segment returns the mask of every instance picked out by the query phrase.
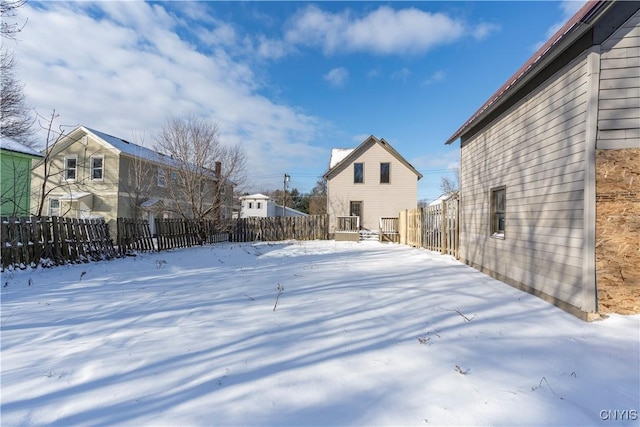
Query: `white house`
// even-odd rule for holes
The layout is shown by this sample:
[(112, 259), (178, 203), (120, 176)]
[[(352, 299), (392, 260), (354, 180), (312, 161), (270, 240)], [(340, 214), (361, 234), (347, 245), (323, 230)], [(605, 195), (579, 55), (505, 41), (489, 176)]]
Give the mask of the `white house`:
[(283, 210), (282, 206), (277, 204), (268, 196), (259, 193), (240, 197), (241, 205), (240, 218), (259, 217), (279, 217), (286, 216), (290, 217), (297, 216), (307, 216), (307, 214), (288, 207)]

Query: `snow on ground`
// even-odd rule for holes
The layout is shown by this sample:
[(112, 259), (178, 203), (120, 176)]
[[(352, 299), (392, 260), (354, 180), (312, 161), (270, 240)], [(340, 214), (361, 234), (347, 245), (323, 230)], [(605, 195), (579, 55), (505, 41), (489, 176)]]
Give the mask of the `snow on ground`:
[[(2, 273), (1, 297), (1, 425), (248, 426), (367, 425), (638, 425), (640, 394), (640, 316), (615, 316), (588, 324), (535, 297), (516, 290), (446, 256), (393, 244), (316, 241), (273, 244), (225, 244), (151, 254), (105, 262)], [(278, 285), (285, 290), (277, 297)]]

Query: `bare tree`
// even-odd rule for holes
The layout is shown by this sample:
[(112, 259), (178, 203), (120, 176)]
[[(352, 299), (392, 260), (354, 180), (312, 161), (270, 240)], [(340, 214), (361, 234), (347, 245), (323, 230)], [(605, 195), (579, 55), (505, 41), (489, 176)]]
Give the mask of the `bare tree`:
[[(129, 158), (127, 172), (128, 170), (128, 182), (126, 183), (129, 196), (128, 200), (129, 206), (129, 210), (134, 218), (142, 218), (143, 211), (142, 207), (142, 203), (147, 200), (154, 184), (154, 175), (155, 169), (150, 162), (143, 159), (141, 155), (135, 155)], [(133, 139), (137, 145), (145, 147), (145, 138), (144, 134), (137, 136), (134, 132)]]
[[(34, 192), (37, 202), (37, 208), (35, 212), (35, 216), (42, 216), (48, 196), (54, 191), (70, 186), (64, 179), (53, 179), (62, 176), (65, 172), (64, 168), (60, 168), (56, 169), (52, 167), (53, 158), (56, 145), (66, 136), (64, 126), (59, 126), (57, 130), (54, 128), (55, 122), (59, 115), (54, 109), (48, 119), (42, 118), (47, 121), (40, 126), (46, 130), (46, 137), (45, 146), (42, 159), (35, 163), (32, 176), (39, 179), (40, 188)], [(66, 212), (60, 212), (61, 217)], [(64, 191), (71, 191), (67, 189)]]
[(443, 194), (453, 193), (458, 191), (459, 183), (459, 169), (455, 169), (455, 180), (452, 178), (444, 175), (441, 179), (440, 188)]
[(26, 24), (26, 20), (22, 25), (16, 22), (11, 22), (10, 18), (17, 16), (17, 10), (25, 4), (26, 4), (27, 0), (0, 0), (0, 16), (1, 20), (0, 25), (0, 34), (4, 37), (10, 39), (15, 40), (17, 35), (20, 33)]
[(8, 50), (6, 40), (16, 40), (16, 36), (24, 26), (17, 23), (11, 23), (7, 18), (16, 16), (16, 10), (24, 4), (27, 0), (0, 0), (0, 10), (2, 43), (0, 47), (0, 79), (1, 83), (0, 106), (0, 130), (1, 136), (13, 139), (27, 146), (33, 146), (35, 142), (34, 133), (34, 119), (27, 106), (24, 91), (24, 85), (20, 83), (15, 74), (17, 63), (12, 52)]
[(317, 180), (316, 184), (312, 190), (310, 195), (309, 208), (309, 214), (315, 215), (326, 214), (327, 212), (327, 181), (322, 176)]
[(158, 150), (170, 157), (164, 157), (165, 171), (165, 184), (169, 196), (173, 203), (171, 209), (184, 218), (190, 218), (198, 220), (209, 219), (220, 220), (231, 215), (225, 211), (229, 211), (233, 196), (233, 185), (244, 183), (246, 156), (240, 147), (222, 145), (219, 136), (218, 126), (192, 115), (170, 118), (161, 130), (156, 140)]

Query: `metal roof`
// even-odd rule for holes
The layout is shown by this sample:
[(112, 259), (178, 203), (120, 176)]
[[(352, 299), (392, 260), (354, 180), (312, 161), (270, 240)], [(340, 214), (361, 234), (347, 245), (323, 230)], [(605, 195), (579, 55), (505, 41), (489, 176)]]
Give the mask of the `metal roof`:
[(14, 152), (28, 155), (38, 157), (44, 157), (41, 153), (34, 149), (12, 139), (3, 136), (0, 140), (0, 147), (2, 150)]
[(111, 135), (83, 126), (82, 128), (103, 140), (121, 152), (128, 154), (132, 156), (159, 163), (165, 164), (169, 166), (177, 166), (178, 162), (171, 157), (150, 149)]
[(565, 40), (569, 34), (580, 28), (584, 23), (588, 22), (599, 9), (604, 5), (614, 3), (610, 1), (599, 0), (595, 1), (589, 1), (571, 18), (522, 66), (516, 72), (513, 76), (509, 79), (474, 113), (445, 143), (450, 144), (457, 139), (469, 129), (473, 124), (477, 122), (507, 98), (514, 86), (530, 75), (536, 70), (541, 67), (542, 61), (553, 52), (560, 42)]

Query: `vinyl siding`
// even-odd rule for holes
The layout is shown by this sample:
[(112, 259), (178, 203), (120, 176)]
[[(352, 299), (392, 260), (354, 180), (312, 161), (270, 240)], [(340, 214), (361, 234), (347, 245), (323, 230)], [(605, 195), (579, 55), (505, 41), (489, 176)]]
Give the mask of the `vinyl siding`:
[[(572, 62), (482, 131), (462, 143), (460, 184), (461, 208), (460, 256), (462, 260), (476, 267), (560, 299), (577, 307), (581, 306), (583, 251), (584, 201), (584, 150), (588, 76), (585, 54)], [(506, 186), (506, 222), (504, 240), (490, 236), (490, 189), (501, 186)]]
[[(350, 201), (362, 201), (363, 219), (361, 224), (364, 228), (375, 230), (379, 229), (379, 217), (397, 217), (399, 212), (406, 209), (415, 209), (417, 205), (417, 175), (378, 143), (372, 142), (370, 146), (348, 164), (343, 165), (340, 171), (328, 181), (328, 212), (330, 216), (330, 233), (334, 233), (337, 216), (349, 216)], [(354, 184), (353, 163), (364, 163), (364, 184)], [(380, 184), (380, 164), (384, 162), (390, 162), (390, 184)]]
[(597, 148), (602, 149), (629, 148), (640, 148), (640, 11), (636, 13), (601, 45), (601, 68), (599, 94), (598, 127), (598, 137)]
[[(76, 192), (87, 192), (93, 194), (91, 215), (98, 215), (108, 219), (116, 216), (117, 208), (117, 197), (119, 177), (119, 157), (118, 153), (89, 137), (85, 146), (82, 139), (78, 137), (70, 143), (63, 142), (59, 144), (59, 148), (55, 150), (51, 157), (49, 178), (46, 190), (51, 190), (49, 197), (54, 197)], [(36, 209), (41, 196), (44, 167), (40, 161), (32, 176), (32, 211)], [(77, 156), (76, 180), (66, 181), (64, 177), (64, 158), (69, 156)], [(95, 156), (103, 156), (103, 180), (91, 180), (91, 159)], [(77, 216), (78, 212), (71, 210), (67, 216)], [(48, 214), (45, 203), (44, 215)]]

